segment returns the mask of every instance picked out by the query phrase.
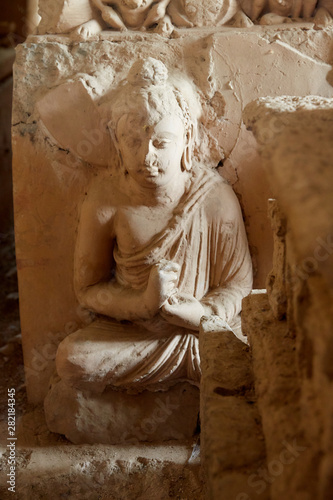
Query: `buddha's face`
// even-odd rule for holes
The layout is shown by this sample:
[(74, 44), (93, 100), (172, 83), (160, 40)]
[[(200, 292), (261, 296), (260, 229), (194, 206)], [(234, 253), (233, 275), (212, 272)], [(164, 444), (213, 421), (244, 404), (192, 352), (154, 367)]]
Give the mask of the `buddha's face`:
[(117, 126), (116, 134), (124, 168), (135, 182), (143, 187), (152, 188), (163, 187), (175, 181), (182, 174), (181, 161), (185, 146), (185, 132), (182, 120), (177, 116), (168, 115), (163, 117), (156, 123), (151, 125), (147, 125), (147, 118), (140, 114), (134, 114), (130, 113), (121, 117)]

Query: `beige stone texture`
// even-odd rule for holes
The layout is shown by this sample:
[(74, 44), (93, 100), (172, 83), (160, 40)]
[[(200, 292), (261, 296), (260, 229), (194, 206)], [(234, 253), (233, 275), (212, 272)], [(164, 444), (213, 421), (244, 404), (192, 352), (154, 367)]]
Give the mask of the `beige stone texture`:
[(72, 0), (68, 1), (60, 0), (52, 1), (48, 0), (39, 1), (38, 8), (38, 12), (41, 18), (38, 28), (38, 33), (65, 33), (70, 31), (74, 28), (92, 19), (94, 16), (93, 6), (90, 0)]
[(42, 409), (34, 408), (17, 421), (18, 426), (16, 448), (16, 493), (8, 492), (6, 484), (7, 462), (8, 458), (6, 432), (1, 433), (1, 444), (0, 497), (5, 500), (9, 500), (15, 497), (25, 500), (44, 498), (57, 498), (66, 497), (87, 500), (98, 500), (102, 498), (113, 500), (135, 500), (148, 498), (166, 500), (179, 497), (204, 500), (204, 486), (200, 466), (200, 450), (195, 439), (183, 441), (170, 441), (162, 443), (131, 443), (120, 445), (74, 445), (58, 435), (50, 433), (46, 426)]
[(331, 14), (326, 8), (322, 7), (317, 10), (315, 15), (314, 17), (314, 21), (315, 27), (319, 28), (320, 27), (324, 27), (329, 26), (333, 24), (333, 18)]
[[(245, 113), (245, 120), (248, 127), (252, 129), (258, 140), (258, 145), (263, 157), (268, 177), (273, 189), (282, 212), (288, 219), (288, 229), (293, 236), (293, 249), (296, 254), (296, 259), (304, 260), (312, 256), (318, 261), (318, 265), (322, 272), (324, 279), (329, 279), (331, 275), (329, 258), (321, 260), (316, 257), (316, 249), (319, 243), (318, 238), (328, 239), (327, 226), (332, 214), (331, 193), (332, 174), (330, 167), (333, 146), (331, 140), (333, 116), (332, 111), (332, 99), (325, 99), (319, 96), (309, 96), (305, 98), (289, 97), (283, 97), (279, 99), (264, 99), (254, 104), (250, 104)], [(315, 189), (319, 196), (312, 196)], [(286, 158), (294, 165), (292, 169)], [(298, 123), (302, 123), (302, 128), (298, 127)], [(319, 118), (315, 122), (314, 117)]]
[[(95, 28), (91, 22), (98, 21), (99, 27), (98, 32), (104, 27), (122, 31), (127, 29), (134, 30), (145, 30), (153, 27), (159, 23), (169, 23), (180, 28), (186, 28), (223, 25), (230, 21), (239, 9), (237, 0), (208, 0), (204, 3), (198, 1), (178, 0), (152, 0), (129, 2), (121, 0), (79, 0), (72, 0), (68, 1), (57, 0), (52, 4), (44, 0), (39, 4), (39, 12), (41, 16), (41, 21), (38, 29), (40, 34), (51, 33), (67, 33), (82, 24), (82, 27), (77, 30), (77, 34), (92, 34)], [(169, 30), (164, 28), (163, 33)]]
[[(255, 272), (255, 286), (262, 284), (267, 273), (271, 268), (271, 237), (266, 212), (266, 201), (270, 194), (251, 134), (241, 124), (242, 109), (252, 99), (261, 95), (300, 94), (317, 93), (327, 96), (332, 95), (332, 88), (325, 78), (330, 69), (329, 29), (304, 31), (295, 26), (269, 29), (260, 27), (247, 31), (232, 29), (179, 32), (178, 37), (162, 41), (159, 35), (103, 33), (88, 42), (74, 42), (66, 36), (31, 37), (18, 48), (15, 75), (15, 88), (13, 122), (15, 212), (21, 315), (28, 392), (31, 401), (41, 401), (46, 393), (48, 381), (53, 372), (56, 349), (62, 339), (89, 321), (89, 315), (78, 306), (73, 287), (73, 257), (79, 213), (89, 183), (102, 168), (78, 158), (72, 151), (47, 132), (40, 120), (37, 105), (49, 91), (71, 79), (85, 87), (95, 106), (124, 77), (137, 54), (159, 56), (167, 65), (187, 73), (200, 90), (203, 111), (200, 147), (195, 153), (206, 166), (217, 168), (232, 185), (242, 204)], [(76, 94), (71, 105), (67, 99), (62, 122), (65, 135), (73, 130)], [(99, 138), (92, 134), (84, 145), (88, 151), (100, 144)], [(285, 69), (293, 67), (293, 79), (285, 79)], [(90, 132), (88, 122), (81, 129)], [(255, 72), (252, 61), (258, 61)]]
[[(214, 313), (230, 324), (240, 312), (242, 298), (252, 290), (252, 265), (242, 216), (238, 201), (232, 190), (217, 173), (194, 161), (193, 150), (198, 140), (196, 133), (199, 109), (195, 92), (185, 74), (173, 83), (172, 75), (161, 61), (152, 58), (134, 63), (107, 106), (110, 115), (109, 128), (113, 145), (118, 154), (105, 173), (101, 172), (88, 188), (88, 194), (81, 211), (74, 260), (74, 287), (79, 304), (98, 315), (94, 322), (63, 340), (59, 346), (56, 359), (57, 373), (66, 383), (79, 389), (87, 388), (91, 391), (101, 391), (107, 386), (136, 390), (153, 387), (159, 390), (176, 381), (187, 380), (198, 385), (200, 378), (200, 361), (197, 335), (201, 316)], [(38, 106), (43, 121), (46, 126), (51, 116)], [(58, 133), (55, 125), (53, 136)]]
[(276, 319), (280, 320), (285, 318), (287, 309), (287, 301), (285, 281), (286, 267), (286, 251), (285, 238), (287, 229), (286, 221), (279, 208), (277, 201), (271, 198), (268, 202), (268, 213), (271, 221), (274, 241), (273, 262), (273, 268), (267, 277), (266, 286), (268, 294), (268, 298), (271, 308)]
[[(91, 324), (66, 337), (59, 345), (56, 358), (56, 368), (61, 380), (48, 394), (44, 402), (49, 428), (64, 434), (74, 442), (122, 442), (127, 436), (151, 440), (189, 437), (193, 435), (198, 411), (198, 390), (181, 390), (184, 400), (172, 402), (175, 382), (186, 381), (197, 386), (200, 380), (200, 363), (198, 334), (201, 316), (214, 313), (227, 323), (233, 324), (241, 309), (241, 300), (252, 290), (252, 266), (242, 214), (235, 194), (217, 173), (194, 161), (193, 152), (198, 142), (197, 130), (200, 111), (195, 90), (186, 75), (173, 75), (160, 60), (149, 57), (134, 63), (105, 106), (109, 116), (108, 127), (117, 156), (108, 160), (97, 155), (98, 163), (110, 164), (106, 172), (101, 171), (87, 189), (88, 194), (81, 209), (74, 260), (74, 288), (80, 305), (98, 315)], [(37, 109), (47, 130), (51, 122), (53, 136), (64, 145), (60, 122), (51, 118), (58, 113), (51, 100), (43, 98)], [(67, 83), (50, 92), (56, 102), (63, 102), (69, 94), (72, 99), (77, 95), (91, 121), (98, 108), (84, 106), (83, 86), (80, 94), (75, 83)], [(142, 433), (143, 421), (153, 426), (152, 435)], [(74, 150), (81, 143), (76, 134), (67, 137), (67, 145), (74, 139)], [(173, 416), (162, 426), (156, 426), (154, 419), (165, 420), (165, 412)], [(158, 391), (158, 398), (142, 390)], [(70, 408), (69, 401), (76, 401), (79, 408)], [(66, 408), (65, 414), (59, 414), (56, 408)], [(158, 402), (165, 408), (162, 417)], [(142, 392), (138, 398), (130, 395)], [(170, 387), (168, 393), (159, 393)]]
[(59, 381), (53, 385), (46, 398), (44, 404), (47, 426), (53, 432), (64, 435), (74, 444), (92, 444), (101, 443), (105, 444), (136, 443), (144, 441), (165, 441), (175, 439), (185, 439), (193, 437), (197, 428), (199, 412), (199, 389), (186, 383), (176, 385), (165, 392), (158, 391), (154, 392), (146, 391), (136, 395), (110, 389), (105, 390), (101, 395), (88, 391), (80, 391), (67, 385), (63, 381)]
[(236, 337), (234, 333), (227, 329), (218, 317), (203, 319), (200, 334), (200, 352), (202, 367), (202, 377), (200, 389), (201, 430), (202, 459), (207, 485), (207, 498), (217, 500), (221, 498), (246, 498), (246, 494), (253, 498), (269, 498), (267, 488), (257, 494), (251, 482), (251, 478), (257, 469), (263, 466), (265, 462), (265, 448), (259, 413), (256, 404), (253, 383), (253, 376), (248, 346)]
[[(247, 331), (251, 350), (255, 384), (255, 390), (261, 417), (267, 455), (267, 463), (264, 469), (267, 479), (257, 472), (256, 481), (266, 483), (267, 490), (272, 483), (271, 490), (272, 498), (278, 499), (290, 488), (297, 490), (301, 485), (300, 469), (309, 457), (309, 452), (304, 453), (308, 448), (299, 426), (300, 418), (299, 392), (298, 377), (296, 365), (295, 340), (287, 325), (286, 321), (278, 321), (269, 304), (267, 294), (263, 292), (250, 295), (243, 300), (242, 328)], [(297, 446), (301, 447), (302, 451), (297, 451)], [(289, 451), (296, 444), (296, 449)]]
[[(40, 34), (51, 33), (67, 33), (74, 29), (75, 36), (91, 36), (99, 32), (104, 28), (123, 31), (128, 29), (133, 30), (141, 30), (152, 29), (169, 37), (175, 27), (184, 29), (228, 25), (246, 27), (252, 24), (251, 20), (266, 25), (282, 24), (286, 22), (296, 22), (303, 18), (316, 26), (328, 26), (332, 21), (333, 8), (330, 0), (270, 0), (207, 0), (203, 2), (199, 0), (141, 0), (130, 1), (118, 0), (79, 0), (55, 0), (52, 4), (47, 0), (41, 0), (39, 7), (41, 21), (38, 29)], [(247, 16), (246, 20), (241, 15)]]
[[(263, 382), (258, 371), (258, 399), (264, 413), (267, 409), (267, 419), (263, 418), (263, 425), (269, 457), (270, 442), (274, 443), (280, 432), (280, 441), (288, 435), (301, 447), (296, 452), (294, 447), (295, 461), (290, 467), (286, 465), (283, 472), (272, 485), (272, 498), (279, 498), (287, 494), (302, 498), (329, 498), (332, 474), (332, 351), (332, 240), (331, 230), (333, 181), (332, 165), (333, 101), (315, 96), (305, 98), (287, 97), (276, 99), (264, 99), (250, 105), (245, 112), (245, 120), (255, 134), (274, 193), (287, 224), (285, 240), (285, 257), (286, 261), (284, 286), (287, 296), (287, 316), (285, 321), (274, 321), (266, 298), (262, 298), (262, 304), (251, 303), (251, 297), (243, 301), (244, 319), (254, 354), (254, 370), (267, 371), (260, 368), (266, 360), (272, 374), (274, 364), (281, 377), (275, 372), (274, 381), (281, 381), (281, 393), (271, 396), (271, 402), (277, 409), (268, 410), (268, 397), (260, 394)], [(264, 141), (262, 132), (273, 131), (270, 140)], [(268, 348), (260, 342), (265, 328)], [(284, 339), (280, 346), (274, 344), (279, 333)], [(278, 406), (288, 396), (282, 409)]]

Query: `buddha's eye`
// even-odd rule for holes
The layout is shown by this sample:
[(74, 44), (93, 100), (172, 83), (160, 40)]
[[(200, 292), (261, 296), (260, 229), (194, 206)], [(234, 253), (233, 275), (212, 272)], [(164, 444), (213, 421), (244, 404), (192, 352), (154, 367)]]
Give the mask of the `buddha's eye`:
[(153, 140), (153, 146), (157, 149), (163, 149), (168, 147), (168, 146), (171, 142), (171, 140), (166, 138), (157, 138)]
[(131, 136), (123, 135), (123, 139), (127, 147), (132, 148), (130, 149), (138, 148), (140, 147), (142, 142), (141, 138), (135, 136)]

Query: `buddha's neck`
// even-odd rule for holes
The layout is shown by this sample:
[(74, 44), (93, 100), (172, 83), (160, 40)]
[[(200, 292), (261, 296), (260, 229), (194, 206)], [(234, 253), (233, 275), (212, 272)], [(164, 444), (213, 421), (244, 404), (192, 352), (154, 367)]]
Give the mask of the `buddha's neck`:
[(156, 206), (168, 208), (176, 206), (184, 194), (184, 193), (190, 182), (190, 177), (188, 173), (183, 173), (182, 175), (176, 178), (171, 182), (165, 186), (153, 187), (144, 187), (137, 184), (135, 186), (135, 201), (140, 204), (153, 207)]

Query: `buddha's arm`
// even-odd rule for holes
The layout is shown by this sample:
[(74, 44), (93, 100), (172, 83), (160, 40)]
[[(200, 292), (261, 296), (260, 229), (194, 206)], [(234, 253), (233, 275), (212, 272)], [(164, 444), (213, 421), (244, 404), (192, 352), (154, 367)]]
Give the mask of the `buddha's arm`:
[(121, 286), (114, 281), (102, 282), (80, 289), (78, 296), (81, 304), (88, 309), (96, 313), (102, 314), (118, 320), (126, 320), (149, 319), (152, 315), (145, 300), (142, 292), (127, 288)]
[(210, 291), (199, 301), (192, 296), (183, 294), (172, 296), (162, 308), (162, 315), (169, 323), (199, 331), (200, 320), (203, 315), (217, 315), (227, 322), (231, 322), (234, 317), (241, 311), (242, 298), (252, 290), (252, 264), (248, 248), (247, 239), (238, 200), (229, 186), (223, 185), (220, 193), (218, 192), (216, 197), (211, 196), (207, 209), (207, 222), (211, 227), (211, 239), (209, 247), (211, 251), (209, 258), (211, 265), (209, 280), (210, 284)]
[(111, 207), (104, 207), (97, 203), (88, 199), (82, 207), (75, 254), (74, 269), (74, 282), (76, 294), (81, 305), (92, 311), (120, 320), (124, 319), (129, 320), (148, 319), (154, 316), (173, 291), (178, 277), (178, 266), (167, 262), (163, 262), (153, 268), (145, 290), (136, 290), (132, 288), (122, 286), (115, 280), (115, 265), (113, 259), (113, 249), (115, 238), (113, 227), (115, 212)]
[(228, 204), (227, 217), (222, 209), (220, 213), (220, 220), (216, 219), (212, 233), (212, 244), (216, 247), (215, 256), (211, 267), (210, 278), (210, 290), (201, 301), (205, 311), (205, 315), (215, 314), (219, 316), (227, 322), (231, 322), (234, 317), (241, 312), (242, 299), (251, 292), (253, 276), (252, 273), (252, 263), (249, 251), (246, 233), (238, 201), (230, 187), (226, 195)]
[(143, 290), (138, 290), (128, 287), (124, 287), (118, 283), (114, 279), (80, 287), (77, 294), (81, 304), (85, 307), (97, 313), (111, 317), (118, 320), (134, 320), (150, 319), (158, 312), (160, 308), (166, 301), (173, 291), (178, 277), (178, 269), (173, 263), (167, 263), (168, 269), (163, 268), (162, 264), (154, 266), (149, 278), (147, 287)]

